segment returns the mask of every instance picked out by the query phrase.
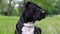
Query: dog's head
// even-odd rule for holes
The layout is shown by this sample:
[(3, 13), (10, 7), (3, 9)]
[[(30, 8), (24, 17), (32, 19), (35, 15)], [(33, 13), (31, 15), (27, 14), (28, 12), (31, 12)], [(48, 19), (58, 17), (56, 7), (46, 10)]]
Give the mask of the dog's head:
[(45, 12), (40, 8), (42, 7), (40, 7), (35, 4), (31, 2), (27, 2), (25, 5), (25, 9), (23, 13), (23, 17), (26, 22), (33, 21), (39, 20), (38, 21), (44, 18), (45, 18)]

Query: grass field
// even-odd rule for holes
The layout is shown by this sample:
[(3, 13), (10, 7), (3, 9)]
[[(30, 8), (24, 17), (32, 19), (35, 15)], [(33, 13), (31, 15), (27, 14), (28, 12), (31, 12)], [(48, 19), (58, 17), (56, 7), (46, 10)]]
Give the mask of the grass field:
[[(51, 17), (46, 17), (46, 18), (40, 21), (36, 21), (36, 26), (40, 27), (42, 30), (42, 34), (60, 34), (60, 15), (55, 15)], [(12, 16), (8, 19), (10, 20), (8, 20), (7, 16), (1, 16), (0, 14), (0, 34), (14, 34), (15, 28), (15, 26), (19, 18), (19, 17)]]

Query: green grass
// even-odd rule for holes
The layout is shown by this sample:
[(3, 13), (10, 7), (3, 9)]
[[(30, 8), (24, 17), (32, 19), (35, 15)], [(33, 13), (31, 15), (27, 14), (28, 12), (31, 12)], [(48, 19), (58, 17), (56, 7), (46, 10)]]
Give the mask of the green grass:
[[(37, 26), (41, 28), (42, 30), (42, 34), (60, 34), (60, 15), (55, 15), (51, 17), (45, 17), (47, 18), (40, 20), (42, 21), (36, 21), (36, 24), (35, 22), (36, 26)], [(8, 21), (8, 17), (6, 16), (1, 16), (0, 14), (0, 34), (14, 34), (15, 28), (15, 26), (19, 18), (20, 17), (11, 16)]]

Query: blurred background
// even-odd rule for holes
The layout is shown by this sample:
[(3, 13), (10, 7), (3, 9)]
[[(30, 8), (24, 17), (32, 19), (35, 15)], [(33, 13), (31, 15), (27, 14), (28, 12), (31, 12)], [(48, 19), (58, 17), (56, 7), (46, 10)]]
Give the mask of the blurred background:
[(34, 3), (41, 7), (47, 14), (47, 17), (44, 19), (40, 21), (36, 21), (35, 25), (36, 23), (36, 27), (37, 26), (41, 28), (42, 30), (42, 34), (60, 34), (60, 0), (0, 0), (0, 34), (14, 34), (16, 24), (18, 21), (24, 9), (24, 5), (22, 5), (29, 1)]

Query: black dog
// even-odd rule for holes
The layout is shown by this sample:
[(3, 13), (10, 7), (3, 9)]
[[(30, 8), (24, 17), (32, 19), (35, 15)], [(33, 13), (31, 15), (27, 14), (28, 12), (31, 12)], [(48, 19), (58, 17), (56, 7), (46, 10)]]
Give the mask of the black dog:
[(44, 18), (45, 18), (45, 12), (40, 8), (42, 7), (40, 7), (35, 4), (31, 2), (27, 2), (25, 5), (25, 9), (21, 17), (16, 26), (16, 29), (15, 34), (41, 34), (41, 29), (37, 27), (34, 25), (35, 21), (39, 21)]

